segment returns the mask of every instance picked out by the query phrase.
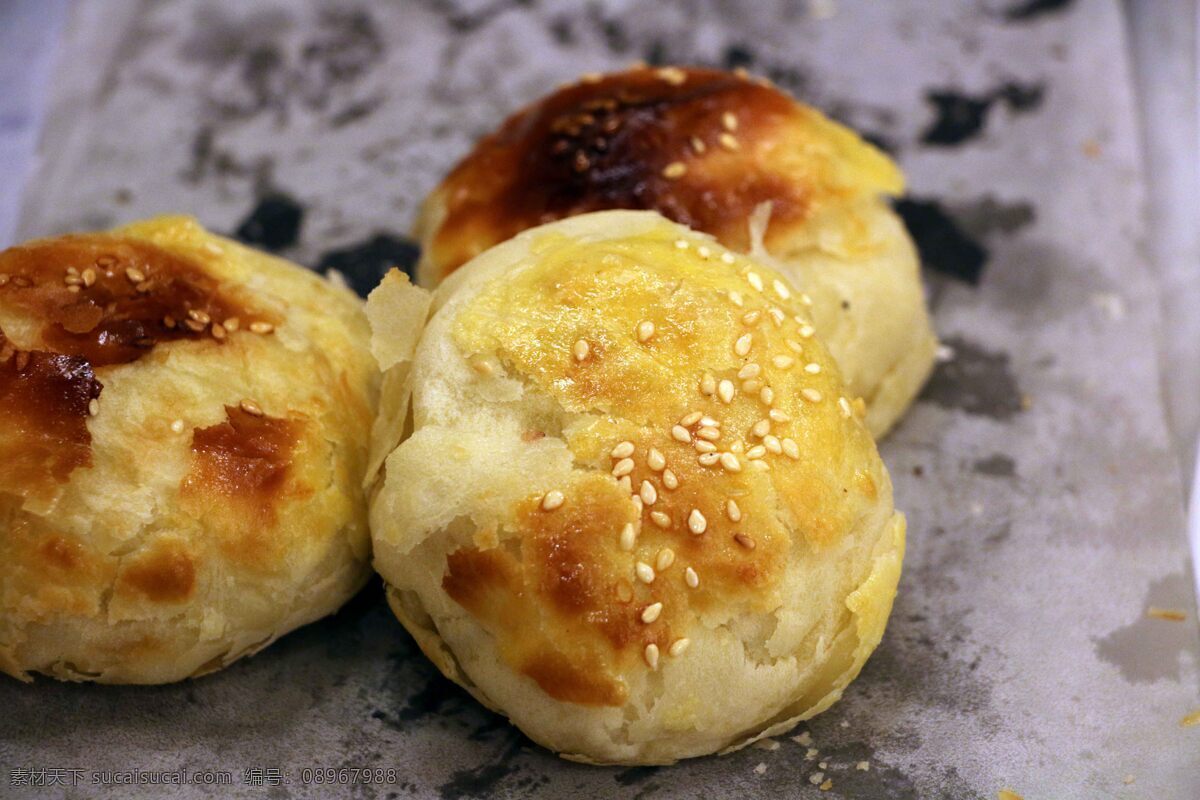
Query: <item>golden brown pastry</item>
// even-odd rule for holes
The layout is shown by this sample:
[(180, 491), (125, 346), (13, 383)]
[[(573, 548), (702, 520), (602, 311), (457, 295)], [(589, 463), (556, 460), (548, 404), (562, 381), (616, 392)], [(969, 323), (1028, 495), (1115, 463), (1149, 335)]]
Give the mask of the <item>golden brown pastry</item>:
[(904, 547), (904, 518), (893, 510), (891, 483), (856, 403), (847, 396), (836, 364), (815, 335), (806, 309), (780, 274), (652, 212), (610, 211), (578, 216), (525, 232), (475, 258), (437, 289), (431, 318), (418, 339), (430, 302), (394, 271), (368, 300), (374, 352), (388, 371), (373, 446), (378, 454), (370, 509), (376, 562), (395, 613), (438, 667), (487, 705), (507, 715), (532, 739), (573, 759), (601, 763), (660, 763), (734, 748), (789, 728), (834, 703), (881, 639), (897, 584)]
[(162, 683), (212, 671), (335, 609), (361, 586), (369, 574), (369, 540), (362, 483), (377, 392), (377, 372), (366, 350), (369, 334), (360, 302), (313, 273), (206, 232), (191, 218), (166, 216), (113, 231), (33, 241), (0, 253), (0, 670), (25, 681), (33, 671), (63, 679), (121, 683)]
[[(416, 231), (424, 247), (418, 275), (420, 284), (431, 288), (473, 256), (527, 228), (578, 213), (619, 208), (656, 210), (673, 220), (716, 236), (726, 247), (768, 258), (813, 301), (814, 324), (840, 365), (850, 394), (866, 399), (868, 426), (877, 437), (886, 432), (912, 401), (931, 369), (936, 344), (925, 307), (916, 252), (900, 221), (885, 200), (903, 190), (903, 176), (887, 157), (845, 128), (766, 83), (720, 70), (645, 67), (586, 79), (556, 91), (508, 119), (457, 166), (426, 201)], [(754, 212), (768, 202), (758, 223), (759, 242), (751, 232)]]

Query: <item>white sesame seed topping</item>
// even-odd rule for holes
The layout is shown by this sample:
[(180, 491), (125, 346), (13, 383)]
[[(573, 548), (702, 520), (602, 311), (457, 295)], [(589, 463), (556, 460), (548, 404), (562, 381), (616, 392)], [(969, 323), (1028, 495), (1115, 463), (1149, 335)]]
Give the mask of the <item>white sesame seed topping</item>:
[(618, 485), (627, 493), (632, 494), (632, 485), (630, 475), (626, 475), (618, 478)]
[(702, 453), (712, 453), (717, 450), (717, 446), (709, 440), (697, 438), (693, 444), (695, 451)]
[(746, 333), (737, 338), (734, 344), (734, 351), (737, 356), (742, 357), (747, 356), (752, 346), (753, 338), (752, 333)]
[(644, 562), (638, 561), (635, 565), (635, 574), (638, 580), (646, 584), (652, 583), (655, 579), (655, 573), (652, 567)]
[(726, 379), (721, 381), (718, 386), (718, 396), (721, 401), (726, 404), (731, 403), (734, 398), (736, 391), (734, 384), (730, 381)]
[[(742, 307), (744, 303), (744, 299), (740, 292), (731, 289), (728, 294), (730, 301), (734, 303), (737, 307)], [(730, 260), (726, 263), (733, 263), (730, 254), (726, 253), (725, 256), (729, 256)], [(722, 260), (725, 260), (724, 255)]]
[(88, 405), (88, 412), (90, 416), (94, 416), (98, 415), (100, 409), (98, 400), (94, 398), (89, 400)]
[(639, 491), (639, 495), (645, 505), (648, 506), (654, 505), (657, 500), (657, 491), (654, 486), (647, 480), (642, 481)]
[(806, 306), (812, 306), (813, 302), (812, 298), (806, 293), (801, 293), (800, 298), (801, 303)]
[(648, 341), (655, 335), (655, 327), (654, 323), (648, 320), (646, 320), (639, 323), (636, 331), (638, 340), (643, 343)]
[(800, 327), (798, 332), (801, 337), (805, 339), (810, 338), (815, 334), (815, 329), (811, 325), (805, 324)]
[(89, 267), (84, 269), (81, 276), (83, 281), (83, 285), (90, 288), (94, 284), (97, 279), (97, 273), (93, 268)]
[(655, 567), (658, 572), (662, 572), (670, 568), (673, 564), (675, 560), (675, 552), (670, 548), (663, 548), (658, 554)]
[(707, 452), (698, 456), (697, 460), (700, 465), (705, 466), (712, 466), (718, 463), (721, 455), (715, 452)]
[(744, 450), (744, 444), (742, 440), (736, 440), (728, 449), (733, 453), (741, 455)]
[(710, 374), (706, 373), (701, 379), (700, 388), (701, 393), (707, 396), (711, 396), (716, 392), (717, 384), (716, 379)]
[(747, 459), (753, 460), (763, 458), (766, 454), (766, 448), (762, 445), (756, 445), (747, 450), (746, 455)]
[(711, 250), (706, 246), (702, 245), (697, 248), (697, 253), (701, 258), (706, 259), (711, 256)]
[(630, 474), (634, 468), (634, 461), (630, 458), (626, 457), (621, 459), (613, 468), (612, 473), (617, 478)]
[(673, 426), (671, 432), (674, 439), (680, 442), (687, 443), (691, 441), (691, 435), (684, 426), (678, 425)]
[(790, 298), (791, 292), (782, 281), (775, 279), (772, 284), (773, 289), (780, 298), (786, 300)]
[(703, 534), (707, 528), (707, 521), (702, 512), (698, 509), (692, 509), (688, 517), (687, 522), (689, 530), (694, 534)]
[(590, 345), (585, 339), (578, 339), (573, 346), (573, 354), (576, 361), (582, 362), (588, 357), (590, 350)]
[(181, 433), (184, 429), (185, 425), (183, 419), (176, 419), (171, 423), (170, 428), (174, 433)]
[(763, 443), (769, 452), (777, 455), (782, 453), (782, 447), (777, 437), (773, 435), (768, 435), (763, 438)]
[(739, 522), (742, 518), (742, 513), (736, 501), (731, 498), (726, 501), (726, 513), (729, 519), (734, 522)]
[(792, 418), (788, 414), (776, 408), (773, 408), (768, 411), (768, 416), (771, 421), (782, 423), (790, 422)]
[(791, 356), (783, 355), (775, 355), (772, 360), (773, 365), (778, 369), (786, 370), (791, 368), (794, 364), (794, 360)]
[(667, 165), (662, 171), (662, 176), (668, 179), (676, 179), (683, 176), (687, 172), (687, 167), (683, 162), (675, 161)]
[(647, 457), (647, 466), (653, 471), (661, 471), (665, 468), (666, 464), (665, 458), (661, 452), (655, 448), (651, 447), (648, 452)]
[(763, 291), (764, 285), (762, 279), (756, 272), (751, 271), (746, 274), (746, 280), (755, 290), (760, 292)]
[(668, 652), (670, 656), (677, 657), (683, 654), (687, 649), (690, 644), (690, 640), (687, 638), (680, 638), (671, 644)]
[(699, 580), (698, 575), (694, 569), (690, 566), (685, 569), (684, 573), (685, 583), (691, 588), (697, 588), (699, 584)]
[(630, 441), (626, 440), (621, 442), (614, 447), (610, 453), (611, 457), (618, 459), (626, 458), (632, 455), (635, 450), (635, 445)]
[(808, 387), (801, 390), (801, 395), (810, 402), (815, 403), (819, 403), (822, 399), (822, 395), (818, 390)]
[(695, 435), (699, 438), (712, 442), (718, 441), (721, 435), (719, 429), (714, 427), (706, 426), (698, 429)]
[(680, 419), (679, 424), (686, 427), (689, 427), (702, 419), (704, 415), (699, 411), (693, 411)]
[(738, 373), (738, 378), (744, 380), (745, 380), (757, 377), (761, 373), (761, 368), (756, 362), (749, 362), (742, 367)]
[(667, 490), (673, 490), (679, 487), (679, 482), (677, 476), (669, 469), (665, 469), (662, 478), (664, 486)]
[(698, 137), (692, 135), (690, 142), (693, 149), (697, 154), (703, 154), (706, 150), (706, 146), (702, 140)]
[(689, 248), (689, 243), (684, 239), (679, 239), (674, 242), (676, 248), (681, 250), (685, 250)]
[(722, 113), (722, 124), (725, 129), (729, 131), (734, 131), (737, 129), (738, 123), (736, 115), (728, 110)]
[(129, 281), (136, 284), (144, 282), (146, 279), (145, 273), (134, 267), (128, 267), (125, 271), (125, 275)]
[(545, 494), (541, 502), (541, 506), (543, 510), (550, 511), (554, 510), (562, 506), (565, 500), (564, 494), (561, 491), (553, 490)]
[(760, 380), (756, 379), (742, 381), (742, 393), (749, 395), (755, 395), (761, 388), (763, 384)]
[(772, 388), (768, 386), (762, 388), (759, 395), (761, 402), (769, 406), (773, 404), (775, 398), (775, 394)]
[(264, 335), (272, 333), (274, 330), (274, 325), (268, 322), (262, 321), (254, 321), (248, 326), (250, 331), (255, 334)]
[(753, 310), (746, 313), (742, 316), (742, 323), (750, 327), (756, 324), (761, 317), (761, 311), (757, 310)]
[(240, 329), (240, 318), (235, 316), (227, 318), (224, 322), (223, 325), (228, 332), (234, 332)]
[(650, 513), (651, 520), (656, 526), (665, 530), (670, 528), (671, 524), (671, 520), (669, 515), (660, 511), (654, 511)]
[(644, 510), (644, 504), (640, 496), (633, 494), (631, 497), (631, 502), (636, 510), (636, 515), (640, 518)]
[(264, 413), (260, 406), (252, 400), (245, 399), (240, 402), (239, 407), (246, 413), (256, 417), (261, 417)]
[(811, 362), (806, 364), (804, 368), (805, 372), (809, 374), (819, 374), (821, 371), (821, 366), (815, 362)]
[(735, 151), (739, 149), (739, 144), (736, 138), (732, 134), (725, 132), (718, 135), (718, 143), (725, 149), (731, 151)]
[(798, 460), (800, 456), (799, 448), (796, 442), (790, 438), (784, 438), (781, 443), (784, 454), (788, 457), (794, 460)]
[(841, 412), (844, 417), (849, 418), (852, 416), (852, 408), (848, 400), (843, 396), (838, 399), (838, 405)]
[(662, 602), (655, 602), (645, 607), (641, 614), (641, 622), (649, 624), (657, 620), (661, 614), (663, 606)]
[(735, 263), (735, 258), (732, 253), (728, 252), (724, 252), (721, 257), (722, 261), (727, 264), (731, 264)]
[(619, 539), (619, 546), (624, 551), (632, 551), (636, 542), (636, 531), (635, 526), (631, 523), (626, 523), (621, 532)]
[(645, 661), (652, 670), (656, 670), (658, 665), (659, 657), (659, 650), (656, 644), (651, 643), (646, 645), (644, 652)]
[(746, 534), (738, 533), (733, 537), (736, 542), (743, 547), (749, 550), (753, 550), (756, 546), (756, 542)]
[(720, 454), (720, 461), (721, 465), (726, 471), (733, 472), (740, 472), (742, 467), (739, 459), (732, 453), (727, 452)]
[(770, 420), (766, 419), (762, 419), (755, 423), (751, 430), (752, 435), (758, 438), (762, 438), (768, 434), (770, 430)]
[(699, 422), (702, 427), (708, 427), (721, 428), (721, 422), (710, 416), (705, 415), (700, 418)]
[(768, 313), (776, 327), (781, 327), (786, 318), (786, 316), (782, 310), (776, 307), (771, 307), (768, 311)]

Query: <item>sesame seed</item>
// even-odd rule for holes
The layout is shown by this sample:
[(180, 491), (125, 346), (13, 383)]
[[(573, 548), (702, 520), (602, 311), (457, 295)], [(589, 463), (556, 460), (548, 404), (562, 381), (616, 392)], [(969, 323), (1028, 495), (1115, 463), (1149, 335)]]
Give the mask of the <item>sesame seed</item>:
[(675, 179), (684, 175), (687, 170), (686, 165), (681, 162), (677, 161), (669, 164), (662, 170), (662, 177), (669, 179)]
[(773, 357), (772, 362), (775, 367), (783, 370), (790, 369), (794, 365), (794, 360), (791, 356), (783, 355), (778, 355)]
[(219, 341), (224, 340), (227, 334), (224, 326), (219, 323), (213, 323), (210, 332), (213, 338)]
[(662, 602), (656, 602), (645, 607), (642, 612), (640, 617), (642, 622), (648, 624), (652, 623), (658, 619), (661, 614), (663, 606)]
[(88, 412), (90, 416), (94, 416), (98, 415), (100, 409), (99, 404), (97, 399), (94, 398), (89, 400), (88, 407)]
[(636, 542), (636, 530), (633, 523), (626, 523), (621, 532), (619, 539), (619, 546), (624, 551), (632, 551)]
[(769, 406), (773, 404), (775, 397), (773, 389), (768, 386), (764, 386), (759, 395), (761, 402)]
[(187, 314), (190, 319), (203, 325), (206, 325), (211, 322), (211, 316), (202, 310), (193, 309), (189, 309)]
[(633, 454), (635, 450), (634, 444), (630, 441), (626, 440), (621, 442), (614, 447), (610, 453), (612, 458), (621, 459), (627, 458)]
[(652, 670), (656, 670), (658, 665), (659, 657), (659, 650), (656, 644), (651, 643), (645, 646), (644, 655), (645, 661)]
[(726, 514), (731, 521), (738, 522), (742, 519), (742, 513), (736, 501), (731, 498), (726, 501)]
[(746, 274), (746, 280), (755, 290), (760, 292), (763, 291), (764, 285), (760, 276), (755, 272), (751, 271)]
[(822, 371), (820, 365), (814, 362), (809, 362), (811, 363), (806, 364), (804, 368), (805, 372), (809, 374), (818, 374)]
[(71, 286), (77, 286), (82, 284), (82, 279), (76, 274), (67, 274), (64, 278), (64, 284)]
[(743, 324), (750, 326), (757, 324), (761, 317), (761, 312), (758, 310), (753, 310), (743, 315), (742, 320)]
[(727, 452), (720, 455), (720, 462), (722, 467), (729, 472), (740, 472), (742, 467), (740, 462), (735, 454)]
[(790, 422), (792, 418), (788, 414), (776, 408), (773, 408), (768, 411), (768, 416), (771, 421), (783, 423)]
[(843, 396), (838, 398), (838, 405), (843, 417), (850, 418), (853, 412), (850, 404), (846, 397)]
[(655, 579), (655, 573), (652, 567), (644, 562), (638, 561), (635, 565), (635, 574), (638, 580), (646, 584), (652, 583)]
[(707, 521), (702, 512), (698, 509), (692, 509), (688, 517), (687, 522), (689, 530), (694, 534), (703, 534), (707, 528)]
[(756, 377), (760, 374), (761, 368), (756, 362), (749, 362), (740, 369), (737, 376), (740, 379), (744, 380)]
[(78, 285), (67, 285), (67, 291), (74, 294), (81, 292), (81, 287)]
[(690, 141), (692, 148), (697, 154), (703, 154), (706, 150), (706, 146), (703, 141), (699, 137), (693, 136)]
[(710, 249), (706, 246), (702, 245), (697, 248), (697, 252), (700, 257), (704, 259), (708, 259), (710, 257), (711, 253)]
[(810, 402), (815, 403), (819, 403), (822, 399), (822, 395), (818, 390), (808, 387), (801, 390), (801, 395)]
[(721, 455), (715, 452), (707, 452), (698, 456), (697, 460), (700, 465), (705, 466), (712, 466), (718, 463)]
[(652, 523), (658, 527), (664, 529), (670, 528), (671, 524), (671, 519), (669, 515), (660, 511), (653, 511), (650, 515)]
[(732, 253), (728, 252), (722, 253), (721, 259), (724, 263), (729, 264), (735, 263), (735, 258)]
[(585, 339), (578, 339), (573, 346), (573, 354), (576, 361), (582, 362), (588, 357), (590, 350), (590, 345)]
[(471, 360), (470, 365), (474, 371), (483, 376), (489, 376), (493, 374), (494, 370), (492, 364), (487, 360), (475, 358)]
[(700, 389), (701, 393), (707, 396), (711, 396), (716, 392), (717, 384), (716, 379), (710, 374), (706, 374), (701, 378)]
[(658, 572), (666, 571), (675, 562), (675, 554), (673, 550), (669, 548), (663, 548), (658, 554), (655, 565)]
[(634, 461), (630, 458), (626, 457), (619, 460), (614, 466), (612, 470), (613, 476), (619, 478), (623, 476), (628, 475), (634, 470)]
[(636, 515), (640, 518), (644, 511), (644, 504), (640, 496), (635, 494), (631, 496), (631, 502), (636, 510)]
[(776, 307), (771, 307), (768, 311), (768, 313), (776, 327), (781, 327), (786, 318), (786, 316), (782, 310)]
[(706, 426), (700, 428), (696, 433), (696, 437), (712, 442), (719, 441), (721, 435), (718, 428)]
[(82, 279), (85, 286), (90, 288), (97, 281), (97, 274), (94, 268), (89, 267), (82, 271)]
[(773, 435), (768, 435), (763, 438), (763, 443), (769, 452), (777, 455), (782, 453), (782, 447), (777, 437)]
[(541, 502), (541, 508), (546, 511), (552, 511), (562, 506), (565, 501), (565, 498), (562, 492), (557, 490), (553, 490), (545, 494)]
[(9, 275), (0, 272), (0, 286), (7, 285), (10, 279)]
[(755, 423), (751, 430), (752, 435), (758, 438), (762, 438), (768, 434), (770, 430), (770, 420), (766, 419), (762, 419)]
[(640, 342), (644, 343), (650, 340), (655, 335), (655, 327), (653, 322), (647, 320), (641, 322), (637, 327), (637, 337)]
[(188, 329), (194, 332), (200, 332), (204, 330), (206, 326), (205, 324), (192, 319), (187, 319), (183, 321), (183, 325)]
[(746, 455), (747, 458), (753, 460), (763, 458), (766, 454), (766, 448), (762, 445), (756, 445), (747, 450)]
[(146, 279), (145, 273), (134, 267), (130, 267), (125, 270), (125, 275), (130, 282), (137, 284), (144, 282)]
[(252, 400), (247, 399), (243, 399), (239, 405), (242, 411), (252, 416), (259, 417), (263, 416), (264, 412), (258, 404)]
[(687, 443), (691, 441), (691, 434), (682, 426), (677, 424), (673, 427), (671, 432), (674, 439), (680, 442)]
[(274, 327), (271, 323), (263, 321), (257, 321), (250, 323), (249, 328), (250, 331), (256, 334), (264, 335), (272, 333), (274, 331)]
[(171, 423), (170, 427), (171, 431), (177, 434), (182, 432), (184, 430), (185, 424), (182, 419), (176, 419)]
[(734, 453), (739, 455), (743, 452), (744, 448), (744, 444), (742, 440), (737, 440), (729, 447), (730, 451)]
[(224, 321), (223, 326), (228, 332), (232, 332), (237, 331), (240, 327), (240, 320), (237, 316), (228, 318)]
[(800, 298), (801, 303), (806, 306), (812, 306), (813, 302), (812, 298), (806, 293), (801, 293)]
[[(731, 302), (738, 307), (742, 307), (744, 303), (744, 299), (740, 292), (733, 290), (729, 290), (728, 295)], [(727, 252), (725, 256), (730, 256)], [(725, 260), (724, 256), (722, 260)], [(732, 263), (732, 261), (726, 263)]]
[(657, 472), (661, 471), (665, 468), (666, 464), (665, 458), (661, 452), (655, 448), (651, 447), (647, 456), (647, 466), (652, 470)]
[(772, 284), (773, 289), (780, 298), (785, 300), (789, 299), (791, 295), (790, 291), (782, 281), (775, 279)]
[(705, 439), (700, 439), (698, 438), (693, 445), (696, 451), (702, 453), (712, 453), (717, 450), (717, 446), (712, 442)]
[(679, 487), (679, 482), (677, 476), (669, 469), (665, 469), (662, 478), (664, 486), (667, 490), (673, 490)]
[(736, 115), (729, 111), (725, 111), (722, 115), (722, 126), (728, 131), (737, 131), (738, 123)]
[(703, 413), (699, 411), (693, 411), (680, 419), (679, 424), (686, 427), (689, 427), (699, 421), (704, 417)]
[(736, 138), (731, 134), (727, 132), (723, 132), (718, 137), (718, 142), (721, 147), (729, 151), (737, 151), (739, 148), (739, 144)]
[(684, 573), (685, 583), (691, 588), (697, 588), (699, 584), (699, 580), (698, 575), (694, 569), (690, 566), (685, 569)]
[(800, 456), (799, 448), (796, 442), (790, 438), (784, 438), (781, 443), (782, 449), (785, 455), (794, 460), (798, 460)]
[(617, 482), (620, 488), (627, 493), (632, 494), (632, 485), (630, 476), (626, 475), (619, 478)]
[(645, 505), (650, 506), (654, 504), (657, 500), (657, 492), (654, 486), (647, 480), (643, 480), (639, 490), (639, 495)]
[(679, 239), (674, 242), (676, 248), (681, 250), (685, 250), (689, 248), (689, 243), (684, 239)]
[(730, 381), (726, 379), (719, 382), (717, 394), (719, 398), (723, 403), (727, 404), (731, 403), (735, 395), (736, 391), (734, 384)]
[(811, 325), (805, 324), (800, 327), (798, 332), (801, 337), (805, 339), (810, 338), (815, 334), (815, 329)]
[(736, 542), (743, 547), (749, 550), (755, 549), (756, 545), (755, 541), (750, 537), (742, 533), (738, 533), (733, 537)]
[(679, 638), (669, 647), (669, 654), (673, 657), (677, 657), (683, 654), (687, 649), (690, 644), (690, 640), (686, 638)]
[(750, 351), (753, 341), (753, 337), (751, 333), (746, 333), (737, 338), (734, 344), (734, 351), (737, 356), (742, 357), (746, 356)]
[(661, 79), (671, 84), (677, 86), (683, 84), (686, 80), (687, 76), (684, 71), (677, 67), (664, 67), (656, 70), (655, 74)]
[(798, 342), (792, 339), (786, 339), (785, 343), (787, 347), (797, 353), (803, 353), (803, 346)]
[(721, 427), (721, 423), (713, 417), (705, 415), (700, 418), (699, 422), (702, 427), (710, 427), (719, 428)]
[(755, 395), (762, 387), (762, 383), (759, 379), (743, 380), (742, 387), (742, 393), (749, 395)]

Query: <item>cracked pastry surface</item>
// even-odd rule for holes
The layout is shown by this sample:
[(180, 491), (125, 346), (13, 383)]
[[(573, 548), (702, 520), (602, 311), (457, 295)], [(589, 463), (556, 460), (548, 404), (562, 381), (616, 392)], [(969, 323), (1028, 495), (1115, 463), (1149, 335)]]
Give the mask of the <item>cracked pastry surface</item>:
[(361, 488), (378, 388), (362, 305), (348, 293), (294, 265), (208, 233), (189, 217), (162, 217), (112, 231), (32, 241), (0, 252), (0, 670), (26, 681), (34, 671), (62, 679), (120, 683), (163, 683), (212, 671), (264, 646), (283, 633), (333, 611), (362, 585), (369, 573), (365, 499)]
[[(739, 74), (708, 69), (643, 67), (605, 75), (593, 75), (561, 88), (513, 115), (460, 162), (426, 201), (416, 230), (424, 248), (417, 275), (422, 286), (433, 287), (473, 256), (527, 228), (580, 213), (608, 209), (648, 209), (715, 237), (728, 247), (769, 256), (795, 286), (812, 296), (814, 325), (840, 365), (850, 394), (867, 400), (867, 425), (877, 437), (886, 432), (912, 401), (932, 367), (936, 343), (925, 306), (916, 252), (902, 224), (885, 201), (903, 190), (903, 176), (888, 157), (845, 128), (765, 82)], [(764, 202), (772, 207), (761, 242), (754, 242), (749, 221)]]
[[(834, 703), (877, 644), (889, 614), (903, 555), (904, 520), (893, 508), (890, 481), (863, 420), (863, 404), (848, 396), (836, 365), (815, 333), (805, 301), (779, 273), (652, 212), (606, 211), (575, 217), (528, 231), (484, 253), (443, 283), (430, 302), (393, 272), (367, 301), (375, 352), (385, 370), (381, 417), (373, 436), (371, 515), (376, 569), (385, 577), (392, 609), (439, 668), (489, 706), (506, 714), (533, 739), (571, 758), (600, 763), (662, 763), (724, 750), (785, 729)], [(394, 334), (417, 329), (429, 313), (420, 339)]]

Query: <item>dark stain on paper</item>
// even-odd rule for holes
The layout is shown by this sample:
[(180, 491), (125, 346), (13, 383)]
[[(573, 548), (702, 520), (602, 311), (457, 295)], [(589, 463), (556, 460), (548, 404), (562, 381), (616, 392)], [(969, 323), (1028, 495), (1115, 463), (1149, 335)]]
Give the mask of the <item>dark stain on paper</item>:
[(938, 365), (920, 397), (924, 401), (934, 403), (945, 408), (956, 409), (1002, 421), (1010, 419), (1022, 410), (1021, 392), (1015, 378), (1009, 370), (1009, 357), (1007, 353), (990, 351), (980, 345), (959, 337), (949, 337), (944, 342), (955, 351), (952, 359)]

